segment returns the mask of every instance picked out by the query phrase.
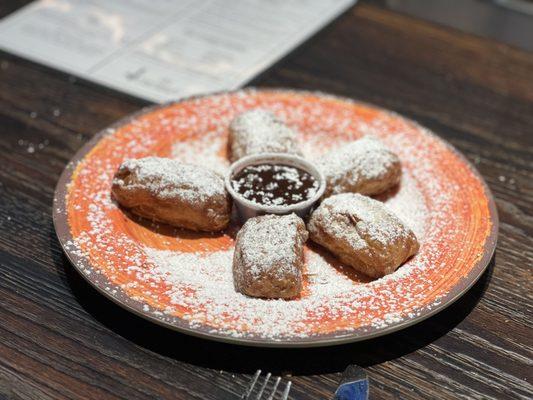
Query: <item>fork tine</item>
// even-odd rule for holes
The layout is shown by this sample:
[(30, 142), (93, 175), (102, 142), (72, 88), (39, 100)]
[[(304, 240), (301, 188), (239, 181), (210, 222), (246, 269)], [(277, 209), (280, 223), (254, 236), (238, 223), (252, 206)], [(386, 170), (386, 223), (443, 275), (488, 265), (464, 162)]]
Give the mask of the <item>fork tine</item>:
[(264, 381), (261, 387), (259, 392), (256, 397), (256, 400), (260, 400), (264, 391), (271, 376), (271, 373), (268, 373), (266, 376)]
[(292, 382), (291, 381), (287, 381), (289, 382), (287, 383), (284, 391), (280, 400), (287, 400), (290, 390)]
[(248, 388), (244, 394), (241, 397), (242, 400), (248, 400), (254, 388), (260, 374), (261, 374), (261, 370), (260, 369), (255, 372), (255, 373), (250, 384), (249, 384)]
[(276, 393), (276, 391), (281, 379), (281, 377), (278, 377), (275, 382), (275, 383), (267, 400), (273, 400)]

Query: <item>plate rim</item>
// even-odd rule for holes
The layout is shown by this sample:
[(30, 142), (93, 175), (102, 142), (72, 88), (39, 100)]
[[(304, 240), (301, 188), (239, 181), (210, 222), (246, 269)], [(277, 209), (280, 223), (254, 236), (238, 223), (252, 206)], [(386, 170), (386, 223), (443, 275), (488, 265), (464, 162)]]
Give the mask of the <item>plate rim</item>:
[[(316, 91), (278, 87), (268, 88), (247, 87), (242, 89), (220, 91), (186, 97), (176, 100), (147, 106), (120, 119), (96, 133), (92, 138), (79, 148), (64, 168), (55, 186), (53, 204), (53, 223), (55, 232), (64, 254), (77, 272), (98, 292), (122, 308), (144, 319), (181, 333), (200, 338), (229, 344), (256, 347), (285, 348), (303, 348), (332, 346), (362, 341), (386, 335), (414, 325), (433, 316), (453, 304), (469, 290), (479, 279), (488, 267), (496, 249), (499, 227), (499, 218), (493, 195), (487, 183), (474, 165), (449, 142), (417, 122), (398, 113), (373, 104), (342, 96)], [(77, 255), (67, 248), (67, 243), (72, 241), (66, 210), (66, 196), (72, 175), (78, 164), (95, 146), (100, 140), (114, 130), (127, 124), (143, 115), (188, 101), (220, 95), (239, 93), (272, 93), (312, 95), (366, 106), (394, 116), (423, 129), (425, 133), (435, 138), (442, 143), (464, 163), (466, 164), (483, 186), (485, 196), (488, 202), (489, 216), (491, 223), (490, 232), (485, 241), (483, 255), (465, 277), (440, 298), (440, 303), (436, 305), (432, 303), (419, 309), (419, 315), (411, 318), (405, 316), (401, 321), (383, 328), (376, 328), (371, 332), (365, 332), (364, 327), (353, 330), (303, 337), (282, 338), (278, 340), (261, 337), (237, 337), (217, 332), (208, 332), (204, 324), (199, 328), (191, 327), (186, 320), (172, 316), (172, 322), (168, 322), (130, 305), (128, 301), (141, 303), (124, 294), (121, 288), (117, 288), (117, 292), (122, 294), (128, 300), (124, 300), (104, 289), (106, 285), (96, 281), (86, 274), (81, 264), (85, 264), (97, 273), (93, 266), (82, 256)], [(107, 277), (103, 276), (105, 281), (114, 286)]]

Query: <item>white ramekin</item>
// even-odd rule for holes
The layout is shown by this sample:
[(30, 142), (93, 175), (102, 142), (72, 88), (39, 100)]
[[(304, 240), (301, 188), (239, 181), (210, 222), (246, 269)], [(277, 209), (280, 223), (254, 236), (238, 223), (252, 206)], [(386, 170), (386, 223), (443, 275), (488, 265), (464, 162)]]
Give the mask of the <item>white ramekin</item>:
[[(284, 215), (294, 213), (303, 218), (307, 216), (315, 204), (322, 196), (325, 190), (325, 178), (318, 168), (312, 163), (301, 157), (296, 155), (281, 153), (264, 153), (243, 157), (231, 165), (225, 179), (225, 184), (226, 188), (232, 197), (240, 219), (243, 223), (248, 219), (259, 215), (272, 214)], [(314, 196), (304, 201), (294, 204), (286, 206), (272, 206), (262, 205), (246, 199), (239, 193), (234, 190), (231, 184), (231, 178), (236, 174), (246, 167), (253, 165), (264, 164), (264, 163), (279, 164), (287, 165), (299, 168), (311, 174), (319, 183), (318, 189)]]

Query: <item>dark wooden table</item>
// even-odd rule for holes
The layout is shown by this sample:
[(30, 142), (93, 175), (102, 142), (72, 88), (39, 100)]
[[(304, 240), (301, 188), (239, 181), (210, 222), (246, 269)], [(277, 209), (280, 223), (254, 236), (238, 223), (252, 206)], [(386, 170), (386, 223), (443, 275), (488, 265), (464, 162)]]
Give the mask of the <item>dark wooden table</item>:
[[(320, 399), (330, 397), (343, 369), (351, 362), (365, 367), (370, 377), (372, 399), (486, 399), (524, 399), (533, 396), (532, 367), (533, 165), (533, 55), (501, 44), (424, 22), (386, 10), (375, 4), (361, 3), (252, 83), (257, 86), (278, 86), (321, 90), (366, 101), (397, 111), (422, 123), (455, 145), (475, 164), (494, 192), (501, 221), (498, 248), (487, 272), (466, 295), (445, 311), (416, 326), (382, 338), (352, 345), (308, 350), (268, 350), (225, 345), (188, 337), (159, 327), (123, 311), (90, 288), (66, 261), (56, 239), (51, 217), (54, 186), (66, 162), (95, 132), (147, 103), (2, 52), (0, 58), (0, 399), (234, 399), (256, 368), (293, 376), (292, 399)], [(0, 17), (16, 9), (26, 1), (0, 1)]]

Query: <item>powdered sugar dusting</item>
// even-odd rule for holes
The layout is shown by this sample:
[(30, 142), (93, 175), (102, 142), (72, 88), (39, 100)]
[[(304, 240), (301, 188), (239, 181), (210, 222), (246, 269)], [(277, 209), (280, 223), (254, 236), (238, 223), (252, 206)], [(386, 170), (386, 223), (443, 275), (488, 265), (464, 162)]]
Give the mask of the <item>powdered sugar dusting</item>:
[(302, 248), (302, 241), (306, 241), (307, 235), (301, 239), (298, 230), (298, 224), (303, 227), (303, 221), (294, 214), (286, 216), (278, 216), (272, 215), (249, 219), (242, 228), (237, 237), (237, 245), (240, 256), (240, 262), (244, 264), (241, 268), (249, 268), (249, 273), (256, 278), (260, 277), (268, 271), (277, 275), (281, 278), (287, 275), (299, 275), (296, 247)]
[(427, 212), (422, 193), (418, 189), (416, 181), (411, 177), (410, 172), (404, 171), (402, 175), (400, 184), (401, 190), (399, 190), (392, 196), (382, 195), (380, 199), (385, 200), (386, 206), (402, 220), (415, 234), (418, 239), (423, 238), (425, 234), (425, 226), (427, 218)]
[(211, 131), (199, 137), (190, 140), (178, 141), (173, 143), (170, 156), (178, 161), (189, 164), (200, 165), (223, 174), (229, 169), (230, 163), (225, 154), (227, 143), (227, 138), (219, 132), (215, 131)]
[(336, 190), (338, 181), (343, 180), (350, 179), (349, 186), (355, 186), (357, 182), (363, 179), (375, 179), (385, 175), (388, 171), (397, 161), (397, 156), (386, 148), (379, 140), (372, 136), (366, 136), (362, 138), (335, 148), (318, 160), (318, 164), (326, 177), (333, 193), (342, 193)]
[(181, 198), (186, 199), (191, 202), (204, 200), (216, 196), (225, 196), (225, 192), (224, 183), (222, 177), (215, 172), (198, 165), (184, 164), (176, 160), (166, 158), (152, 157), (137, 159), (129, 159), (123, 162), (119, 170), (119, 174), (123, 172), (133, 172), (137, 178), (137, 181), (130, 181), (126, 182), (119, 177), (114, 179), (113, 183), (117, 185), (132, 189), (139, 188), (148, 188), (151, 192), (157, 194), (161, 198)]
[[(309, 294), (300, 299), (291, 301), (258, 299), (245, 296), (235, 291), (232, 270), (233, 250), (205, 254), (187, 255), (166, 251), (162, 251), (146, 248), (146, 253), (156, 264), (151, 273), (172, 284), (172, 289), (169, 293), (173, 305), (190, 307), (196, 311), (185, 316), (186, 320), (202, 324), (208, 321), (230, 330), (235, 326), (241, 326), (266, 333), (272, 338), (285, 336), (290, 332), (303, 337), (307, 335), (298, 332), (306, 328), (305, 320), (310, 310), (314, 310), (315, 314), (329, 313), (325, 305), (331, 303), (331, 299), (355, 290), (354, 298), (365, 296), (370, 292), (362, 285), (357, 285), (332, 268), (317, 254), (311, 253), (308, 260), (314, 272), (308, 289)], [(244, 331), (233, 330), (231, 334), (238, 337), (245, 335)], [(195, 296), (187, 295), (194, 289)], [(335, 310), (340, 315), (343, 310)], [(227, 316), (231, 316), (229, 322)]]
[[(460, 213), (469, 206), (461, 201), (480, 185), (474, 177), (468, 186), (461, 186), (457, 177), (471, 174), (466, 166), (444, 172), (439, 158), (449, 153), (448, 148), (422, 128), (391, 114), (382, 112), (369, 119), (367, 107), (323, 95), (313, 95), (314, 102), (303, 101), (303, 95), (286, 92), (262, 95), (252, 90), (194, 100), (151, 113), (151, 118), (137, 118), (124, 129), (111, 132), (97, 145), (106, 152), (92, 152), (77, 166), (68, 197), (69, 222), (74, 216), (85, 223), (81, 232), (72, 224), (73, 240), (65, 245), (71, 253), (82, 258), (83, 271), (94, 281), (112, 282), (104, 288), (112, 295), (120, 291), (139, 302), (139, 308), (168, 323), (186, 320), (189, 327), (207, 329), (213, 333), (235, 337), (252, 337), (276, 340), (313, 337), (320, 334), (385, 328), (405, 319), (415, 317), (428, 308), (439, 304), (438, 297), (428, 304), (428, 294), (446, 282), (459, 279), (456, 261), (466, 257), (457, 244), (467, 239)], [(132, 234), (135, 225), (129, 224), (130, 230), (123, 230), (123, 214), (111, 200), (110, 191), (113, 174), (120, 163), (129, 158), (138, 158), (154, 155), (171, 156), (182, 162), (202, 165), (220, 172), (228, 165), (225, 149), (230, 121), (241, 112), (259, 107), (270, 110), (295, 130), (305, 155), (315, 159), (331, 148), (370, 134), (377, 136), (390, 149), (399, 155), (403, 169), (402, 180), (398, 189), (379, 197), (415, 232), (421, 244), (420, 252), (392, 274), (373, 281), (359, 276), (319, 248), (311, 245), (306, 249), (305, 286), (301, 297), (290, 301), (249, 298), (235, 291), (232, 273), (233, 248), (230, 236), (192, 238), (179, 232), (171, 236), (162, 236), (143, 228), (141, 236)], [(168, 141), (168, 146), (161, 151), (161, 141)], [(173, 143), (168, 137), (181, 138)]]
[(300, 153), (296, 140), (297, 133), (285, 124), (274, 114), (267, 110), (261, 109), (255, 109), (243, 113), (239, 115), (231, 122), (230, 129), (232, 138), (231, 149), (232, 153), (231, 156), (234, 161), (245, 156), (259, 153), (272, 152)]
[[(363, 249), (368, 247), (367, 240), (380, 243), (385, 246), (395, 242), (399, 237), (408, 237), (410, 229), (400, 219), (378, 201), (362, 195), (351, 193), (345, 193), (326, 198), (315, 212), (311, 220), (310, 225), (312, 225), (315, 217), (321, 219), (321, 226), (323, 230), (327, 230), (333, 236), (339, 238), (345, 238), (351, 245), (354, 249)], [(347, 227), (340, 221), (334, 221), (341, 215), (350, 218), (357, 218), (357, 221), (349, 221)], [(354, 222), (357, 224), (357, 232), (364, 232), (365, 239), (359, 234), (355, 235), (352, 226)]]

